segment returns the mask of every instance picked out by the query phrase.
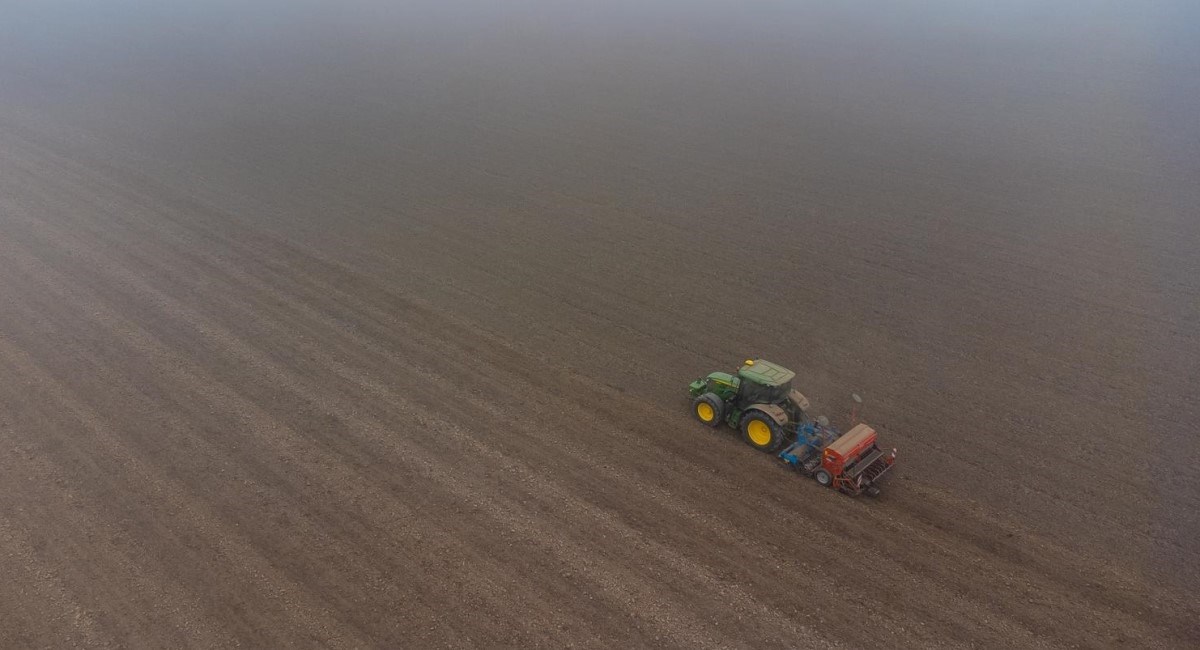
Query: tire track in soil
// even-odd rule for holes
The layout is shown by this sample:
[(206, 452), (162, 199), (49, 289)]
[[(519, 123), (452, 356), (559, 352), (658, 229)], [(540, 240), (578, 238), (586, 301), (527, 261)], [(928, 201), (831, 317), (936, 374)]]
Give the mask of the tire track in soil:
[[(536, 64), (509, 71), (503, 52), (457, 79), (401, 66), (359, 95), (362, 122), (315, 97), (349, 51), (338, 50), (328, 68), (281, 69), (253, 94), (263, 106), (242, 114), (238, 95), (165, 101), (145, 86), (105, 88), (100, 104), (41, 112), (17, 93), (0, 105), (0, 364), (0, 570), (14, 579), (0, 595), (0, 645), (418, 645), (779, 647), (828, 645), (1190, 647), (1200, 644), (1200, 609), (1191, 593), (1146, 571), (1147, 555), (1195, 556), (1174, 519), (1197, 510), (1196, 468), (1179, 467), (1152, 483), (1157, 458), (1195, 446), (1156, 429), (1190, 431), (1196, 340), (1194, 229), (1183, 223), (1193, 198), (1177, 169), (1152, 174), (1155, 151), (1138, 148), (1152, 130), (1118, 123), (1114, 140), (1100, 140), (1104, 119), (1062, 120), (1078, 89), (1064, 88), (1042, 105), (1011, 97), (1025, 129), (1004, 142), (980, 114), (923, 132), (921, 119), (893, 111), (912, 132), (891, 133), (880, 111), (852, 135), (827, 114), (836, 103), (805, 104), (789, 91), (728, 92), (680, 66), (652, 98), (612, 77), (594, 113), (543, 100), (550, 89), (583, 91)], [(885, 438), (910, 453), (881, 500), (849, 501), (782, 473), (773, 461), (687, 421), (677, 385), (704, 366), (722, 367), (748, 350), (798, 360), (812, 398), (852, 385), (869, 396)], [(760, 243), (770, 269), (692, 268), (723, 259), (746, 230), (781, 234)], [(732, 279), (752, 287), (785, 287), (787, 306), (763, 289), (689, 305), (693, 288)], [(1119, 95), (1142, 84), (1088, 67), (1089, 79)], [(1072, 129), (1039, 142), (1037, 124), (1096, 129), (1094, 144)], [(947, 63), (923, 60), (969, 91), (975, 77)], [(721, 330), (729, 314), (779, 313)], [(533, 100), (504, 91), (549, 80)], [(486, 107), (463, 79), (500, 95)], [(15, 69), (22, 88), (40, 89), (37, 76)], [(835, 127), (817, 134), (796, 124), (816, 119)], [(388, 97), (388, 85), (404, 82), (412, 98)], [(695, 106), (661, 101), (690, 89)], [(837, 72), (817, 56), (806, 73)], [(1195, 569), (1183, 567), (1178, 585), (1195, 583)], [(128, 101), (128, 116), (105, 115)]]
[[(211, 271), (210, 269), (209, 271)], [(53, 237), (52, 238), (53, 240)], [(240, 294), (239, 293), (239, 295), (240, 295)]]
[[(232, 356), (243, 361), (260, 355), (253, 350), (248, 348), (235, 339), (236, 342), (227, 342), (223, 345), (232, 345), (241, 349)], [(135, 277), (112, 278), (114, 279), (100, 285), (111, 284), (115, 286), (127, 286), (138, 282)], [(662, 549), (655, 552), (658, 556), (658, 563), (672, 564), (672, 554)], [(288, 375), (276, 366), (277, 375), (273, 377), (275, 385), (291, 381)], [(189, 313), (187, 318), (182, 322), (195, 323), (206, 323), (205, 317), (198, 313)], [(73, 296), (64, 296), (65, 302), (87, 304), (87, 299), (78, 295)], [(227, 339), (231, 338), (227, 331), (222, 331), (218, 328), (215, 332), (205, 332), (218, 339)], [(335, 413), (335, 417), (350, 422), (355, 421), (351, 414)], [(791, 624), (783, 618), (776, 622), (776, 628), (785, 629)], [(259, 358), (251, 364), (256, 366), (273, 364), (270, 360)], [(61, 241), (66, 233), (57, 233), (46, 241)], [(44, 276), (52, 273), (46, 269), (41, 269), (30, 275)], [(637, 536), (626, 530), (622, 532), (624, 538), (636, 540)], [(688, 566), (678, 566), (677, 570), (684, 574), (692, 573)], [(688, 625), (698, 628), (703, 627), (699, 620), (692, 620)], [(605, 573), (614, 573), (620, 575), (621, 572), (614, 567), (608, 567)], [(307, 399), (314, 400), (320, 399), (315, 393), (307, 393)], [(86, 257), (87, 252), (81, 249), (74, 252), (80, 257)], [(174, 304), (167, 309), (174, 311), (184, 308)], [(553, 493), (560, 492), (557, 490), (545, 488), (540, 492)], [(525, 481), (536, 480), (535, 475), (527, 474)], [(171, 299), (159, 294), (156, 299), (171, 301)], [(602, 519), (592, 512), (589, 520)], [(462, 477), (455, 484), (468, 482), (466, 477)], [(578, 564), (579, 560), (575, 559), (564, 564)], [(634, 582), (633, 576), (627, 576), (627, 582)], [(509, 508), (497, 508), (501, 511), (512, 510)], [(381, 429), (377, 424), (370, 428)], [(736, 602), (737, 597), (735, 592), (732, 596)], [(298, 392), (302, 389), (294, 387), (294, 391)], [(486, 508), (483, 510), (496, 510), (496, 508)], [(680, 634), (679, 630), (675, 630), (675, 634)], [(480, 452), (491, 452), (485, 449)], [(226, 399), (232, 399), (227, 394)], [(805, 634), (812, 636), (810, 632)], [(396, 395), (397, 400), (401, 399)], [(331, 406), (326, 408), (335, 408)]]
[[(311, 529), (292, 531), (297, 534), (303, 534), (305, 538), (317, 539), (329, 535), (321, 530), (337, 530), (361, 528), (352, 518), (340, 517), (332, 520), (327, 511), (326, 518), (318, 522)], [(239, 462), (244, 464), (250, 462), (243, 459), (230, 460), (227, 458), (215, 463), (226, 467), (223, 471), (227, 471), (241, 477), (264, 476), (271, 477), (272, 471), (260, 461), (248, 466), (238, 472), (236, 468)], [(267, 511), (278, 511), (289, 507), (294, 509), (297, 503), (305, 503), (305, 493), (316, 489), (311, 484), (314, 480), (310, 474), (305, 485), (279, 497), (277, 506), (267, 507)], [(322, 458), (319, 462), (321, 473), (329, 473), (346, 464), (346, 458), (342, 454)], [(286, 444), (287, 435), (273, 442), (275, 446), (265, 447), (259, 456), (269, 458), (280, 450), (287, 450), (296, 443)], [(337, 477), (342, 480), (329, 482), (318, 492), (327, 495), (336, 495), (347, 489), (345, 477)], [(237, 401), (237, 396), (225, 389), (214, 398), (210, 398), (209, 408), (220, 408), (219, 404), (227, 404), (231, 401)], [(254, 422), (252, 417), (250, 422), (243, 422), (234, 430), (255, 431), (272, 427), (272, 422)], [(438, 545), (453, 545), (455, 539), (443, 537), (439, 540), (437, 535), (426, 532), (419, 536), (427, 542), (437, 540)], [(377, 577), (377, 581), (388, 582), (395, 580), (404, 574), (404, 565), (387, 566), (391, 571), (387, 581)], [(68, 295), (66, 304), (89, 304), (88, 299), (78, 295)], [(222, 504), (237, 503), (237, 494), (233, 494), (218, 503)], [(314, 591), (322, 585), (318, 582), (309, 581), (306, 587)], [(354, 539), (343, 537), (337, 541), (344, 547)], [(502, 592), (502, 590), (480, 588), (478, 593)], [(286, 462), (284, 466), (297, 466), (297, 461)], [(397, 495), (392, 494), (385, 501), (389, 502), (394, 501)], [(447, 511), (456, 511), (462, 508), (447, 507)], [(239, 444), (236, 449), (245, 450), (245, 444)], [(203, 391), (193, 397), (203, 399)], [(355, 464), (361, 463), (361, 458), (354, 458)], [(480, 560), (480, 566), (486, 566), (486, 561)], [(431, 612), (428, 620), (436, 620)], [(330, 542), (323, 545), (333, 547), (334, 543)], [(380, 547), (375, 550), (382, 552), (386, 548)], [(415, 605), (419, 606), (421, 601), (415, 601)], [(361, 545), (365, 542), (361, 540), (356, 544)], [(129, 350), (135, 355), (137, 350)], [(392, 535), (398, 531), (388, 531)], [(201, 387), (206, 384), (193, 384)], [(195, 445), (196, 441), (192, 439), (191, 444)], [(253, 406), (247, 406), (248, 409), (253, 410)], [(186, 424), (186, 418), (180, 425)], [(228, 469), (231, 464), (235, 469)], [(219, 431), (211, 431), (213, 435)], [(372, 501), (380, 502), (378, 498)], [(271, 505), (263, 503), (264, 507)], [(213, 385), (220, 385), (218, 381)], [(351, 485), (360, 481), (356, 480)]]

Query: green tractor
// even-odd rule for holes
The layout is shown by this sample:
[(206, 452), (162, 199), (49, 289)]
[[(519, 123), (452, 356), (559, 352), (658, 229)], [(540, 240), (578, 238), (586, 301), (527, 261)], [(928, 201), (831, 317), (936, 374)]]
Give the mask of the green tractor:
[(809, 421), (807, 413), (811, 403), (801, 393), (791, 387), (795, 372), (765, 360), (747, 360), (735, 375), (721, 372), (714, 372), (691, 383), (689, 387), (695, 417), (705, 424), (714, 427), (722, 422), (740, 431), (745, 442), (755, 448), (768, 453), (777, 453), (787, 444), (799, 425)]

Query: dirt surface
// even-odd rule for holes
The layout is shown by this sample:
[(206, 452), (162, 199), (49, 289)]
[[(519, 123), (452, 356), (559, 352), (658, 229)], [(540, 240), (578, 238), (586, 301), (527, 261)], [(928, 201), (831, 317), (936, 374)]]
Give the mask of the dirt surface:
[[(893, 3), (872, 12), (808, 3), (608, 3), (603, 10), (532, 2), (387, 9), (384, 3), (204, 3), (204, 10), (165, 3), (16, 3), (0, 34), (0, 647), (564, 647), (1197, 646), (1200, 578), (1200, 397), (1200, 54), (1196, 11), (1170, 2), (1054, 10), (1018, 1), (995, 9), (952, 2)], [(791, 367), (817, 410), (844, 424), (852, 390), (901, 462), (881, 498), (856, 500), (824, 490), (687, 414), (686, 382), (759, 355)]]

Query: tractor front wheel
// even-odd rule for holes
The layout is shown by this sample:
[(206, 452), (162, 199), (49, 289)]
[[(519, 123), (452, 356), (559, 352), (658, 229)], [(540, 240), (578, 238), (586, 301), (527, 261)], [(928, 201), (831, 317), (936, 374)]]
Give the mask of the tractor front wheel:
[(697, 419), (708, 426), (713, 427), (717, 426), (722, 420), (724, 416), (724, 403), (719, 396), (714, 393), (706, 393), (696, 398), (693, 402), (693, 412)]
[(741, 429), (744, 441), (751, 446), (761, 451), (769, 453), (777, 453), (786, 441), (783, 431), (775, 421), (765, 413), (755, 410), (746, 415), (741, 422)]

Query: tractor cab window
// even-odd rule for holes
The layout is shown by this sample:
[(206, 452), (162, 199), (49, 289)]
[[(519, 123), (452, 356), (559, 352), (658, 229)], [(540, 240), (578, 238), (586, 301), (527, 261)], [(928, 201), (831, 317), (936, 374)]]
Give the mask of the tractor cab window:
[(778, 403), (785, 400), (791, 388), (790, 382), (777, 386), (766, 386), (748, 381), (742, 381), (738, 394), (739, 400), (742, 404), (767, 403)]

